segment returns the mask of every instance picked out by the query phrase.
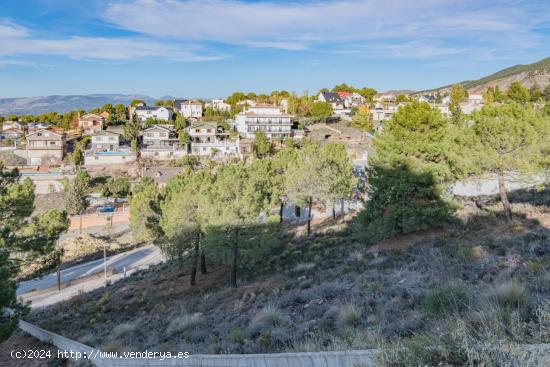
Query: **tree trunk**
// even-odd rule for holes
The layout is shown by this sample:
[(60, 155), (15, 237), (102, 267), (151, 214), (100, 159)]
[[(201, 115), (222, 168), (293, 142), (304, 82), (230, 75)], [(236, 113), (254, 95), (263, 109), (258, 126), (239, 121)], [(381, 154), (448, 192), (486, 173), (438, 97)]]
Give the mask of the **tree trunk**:
[(311, 221), (312, 213), (311, 215), (312, 207), (312, 197), (309, 197), (308, 209), (308, 213), (307, 230), (307, 235), (309, 236), (311, 233)]
[(206, 260), (204, 251), (201, 251), (201, 255), (200, 264), (201, 274), (207, 274)]
[(500, 197), (503, 207), (504, 214), (507, 221), (511, 221), (512, 217), (512, 213), (511, 208), (505, 186), (504, 176), (503, 173), (499, 173), (498, 176), (498, 184)]
[(237, 227), (235, 231), (235, 240), (233, 250), (233, 257), (231, 270), (230, 279), (230, 285), (233, 289), (237, 287), (237, 273), (238, 257), (239, 235), (239, 228)]
[(335, 208), (336, 204), (336, 200), (334, 200), (333, 202), (332, 211), (332, 215), (334, 221), (336, 218), (336, 210)]
[(284, 203), (281, 202), (280, 207), (279, 213), (280, 217), (280, 223), (283, 223), (283, 215), (284, 207)]
[(197, 268), (199, 257), (199, 252), (200, 234), (197, 234), (195, 241), (194, 251), (193, 256), (191, 273), (190, 278), (190, 283), (191, 287), (196, 285), (196, 280)]
[(60, 264), (58, 264), (57, 271), (57, 286), (59, 292), (61, 289), (61, 279), (60, 268)]

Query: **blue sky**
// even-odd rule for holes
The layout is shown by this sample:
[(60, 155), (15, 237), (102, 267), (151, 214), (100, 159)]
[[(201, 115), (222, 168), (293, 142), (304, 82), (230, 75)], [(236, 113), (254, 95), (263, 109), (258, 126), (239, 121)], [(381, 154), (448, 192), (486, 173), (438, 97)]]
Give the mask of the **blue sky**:
[(321, 88), (343, 82), (359, 87), (370, 86), (382, 91), (390, 89), (423, 89), (480, 77), (518, 63), (530, 63), (550, 56), (550, 7), (547, 0), (520, 1), (516, 0), (321, 0), (299, 1), (187, 0), (20, 0), (0, 2), (0, 98), (57, 94), (138, 93), (158, 97), (165, 95), (184, 97), (223, 97), (234, 91), (268, 92), (274, 89), (314, 93)]

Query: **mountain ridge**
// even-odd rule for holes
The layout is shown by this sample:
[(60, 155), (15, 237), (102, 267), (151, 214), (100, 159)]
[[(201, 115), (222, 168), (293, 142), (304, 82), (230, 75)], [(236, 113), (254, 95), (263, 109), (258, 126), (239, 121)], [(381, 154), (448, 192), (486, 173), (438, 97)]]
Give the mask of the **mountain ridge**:
[(50, 112), (56, 112), (61, 113), (69, 111), (81, 109), (88, 110), (99, 107), (106, 103), (116, 104), (121, 103), (127, 105), (134, 99), (142, 99), (148, 104), (153, 104), (156, 99), (147, 95), (135, 94), (107, 94), (95, 93), (97, 94), (79, 95), (55, 95), (26, 97), (4, 98), (0, 98), (0, 115), (6, 115), (13, 114), (22, 115), (29, 114), (33, 115)]
[[(510, 85), (514, 82), (519, 82), (525, 87), (530, 88), (535, 85), (543, 89), (550, 85), (550, 57), (548, 57), (530, 64), (518, 64), (501, 70), (481, 78), (473, 80), (466, 80), (454, 84), (461, 84), (471, 93), (479, 93), (490, 87), (493, 88), (497, 87), (501, 90), (507, 90)], [(417, 92), (414, 94), (430, 93), (434, 93), (438, 91), (441, 93), (447, 92), (451, 89), (452, 85), (447, 85), (433, 89), (429, 89)]]

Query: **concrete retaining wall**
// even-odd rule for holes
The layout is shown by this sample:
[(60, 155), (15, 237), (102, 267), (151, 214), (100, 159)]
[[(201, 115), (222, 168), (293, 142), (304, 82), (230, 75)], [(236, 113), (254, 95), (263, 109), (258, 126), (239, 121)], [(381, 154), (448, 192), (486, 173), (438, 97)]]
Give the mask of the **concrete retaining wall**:
[(55, 345), (59, 350), (77, 352), (83, 355), (92, 356), (88, 359), (93, 365), (101, 367), (144, 366), (214, 367), (370, 367), (374, 366), (373, 358), (375, 350), (367, 350), (336, 352), (292, 353), (237, 355), (190, 355), (189, 358), (155, 359), (101, 358), (98, 350), (54, 333), (47, 331), (29, 323), (21, 320), (19, 325), (20, 329), (40, 340)]

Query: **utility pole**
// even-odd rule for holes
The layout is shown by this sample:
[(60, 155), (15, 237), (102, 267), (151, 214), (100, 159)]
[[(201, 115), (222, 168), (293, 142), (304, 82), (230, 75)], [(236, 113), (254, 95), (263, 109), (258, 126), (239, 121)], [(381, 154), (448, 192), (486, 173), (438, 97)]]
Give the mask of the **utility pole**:
[(105, 243), (103, 243), (104, 261), (104, 276), (105, 286), (107, 286), (107, 273), (106, 256), (106, 248)]

